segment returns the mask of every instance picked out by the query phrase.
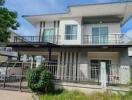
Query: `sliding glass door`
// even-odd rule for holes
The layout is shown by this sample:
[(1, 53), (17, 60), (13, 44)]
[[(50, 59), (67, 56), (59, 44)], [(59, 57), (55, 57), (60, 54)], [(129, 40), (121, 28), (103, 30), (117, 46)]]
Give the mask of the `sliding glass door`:
[(95, 44), (107, 44), (108, 42), (108, 27), (93, 27), (92, 30), (92, 43)]
[(52, 44), (54, 37), (54, 29), (52, 28), (48, 28), (50, 29), (44, 29), (43, 36), (43, 40), (42, 38), (43, 42), (51, 42)]

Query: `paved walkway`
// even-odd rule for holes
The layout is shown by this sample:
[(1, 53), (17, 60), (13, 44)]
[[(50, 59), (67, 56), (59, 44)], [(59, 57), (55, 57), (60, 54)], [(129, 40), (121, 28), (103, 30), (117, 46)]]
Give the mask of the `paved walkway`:
[(0, 100), (32, 100), (32, 94), (30, 93), (21, 92), (17, 91), (12, 91), (4, 90), (0, 90)]

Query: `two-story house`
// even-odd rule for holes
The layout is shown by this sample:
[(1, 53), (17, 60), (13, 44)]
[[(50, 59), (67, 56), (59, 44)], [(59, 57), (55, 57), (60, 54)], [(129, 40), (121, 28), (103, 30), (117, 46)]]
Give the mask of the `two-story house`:
[(21, 37), (24, 41), (20, 41), (20, 37), (15, 39), (16, 44), (9, 44), (14, 46), (19, 45), (21, 51), (30, 55), (40, 55), (45, 57), (45, 60), (49, 61), (56, 62), (56, 66), (50, 66), (49, 70), (50, 69), (54, 74), (56, 78), (63, 81), (76, 82), (97, 82), (106, 85), (106, 83), (111, 84), (126, 84), (130, 82), (130, 66), (128, 52), (128, 47), (132, 46), (125, 43), (124, 36), (121, 32), (121, 26), (125, 24), (128, 19), (132, 16), (132, 2), (122, 2), (118, 3), (112, 3), (80, 5), (70, 6), (67, 12), (63, 13), (46, 14), (40, 15), (28, 15), (23, 17), (35, 26), (37, 31), (36, 36), (25, 36)]

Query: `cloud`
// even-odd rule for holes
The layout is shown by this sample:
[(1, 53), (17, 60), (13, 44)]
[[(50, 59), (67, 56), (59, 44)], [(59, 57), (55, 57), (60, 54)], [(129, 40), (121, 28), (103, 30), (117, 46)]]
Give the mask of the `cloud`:
[(21, 26), (20, 27), (16, 32), (21, 35), (34, 35), (36, 31), (33, 26), (20, 16), (24, 15), (28, 15), (41, 14), (46, 13), (53, 12), (63, 5), (61, 5), (61, 3), (55, 1), (57, 0), (6, 0), (6, 4), (5, 5), (9, 10), (16, 11), (18, 14), (18, 19), (17, 19)]
[(61, 5), (62, 7), (61, 3), (56, 0), (7, 0), (6, 3), (6, 5), (9, 9), (14, 10), (20, 13), (21, 15), (26, 14), (36, 14), (49, 13), (51, 10), (53, 13), (53, 9), (54, 10), (60, 9)]
[[(18, 12), (19, 17), (18, 18), (19, 23), (20, 21), (21, 26), (18, 30), (17, 32), (20, 33), (24, 35), (30, 35), (35, 34), (36, 31), (35, 30), (32, 26), (31, 24), (26, 21), (20, 16), (25, 15), (35, 15), (48, 13), (61, 12), (65, 12), (63, 11), (67, 10), (67, 6), (71, 5), (80, 4), (96, 3), (107, 2), (112, 2), (121, 1), (119, 0), (6, 0), (6, 5), (5, 5), (8, 9)], [(132, 21), (129, 21), (128, 24), (125, 25), (122, 30), (124, 31), (122, 32), (127, 32), (127, 31), (132, 29), (132, 25), (131, 23)]]
[(125, 43), (132, 41), (132, 29), (130, 30), (124, 34), (124, 39)]

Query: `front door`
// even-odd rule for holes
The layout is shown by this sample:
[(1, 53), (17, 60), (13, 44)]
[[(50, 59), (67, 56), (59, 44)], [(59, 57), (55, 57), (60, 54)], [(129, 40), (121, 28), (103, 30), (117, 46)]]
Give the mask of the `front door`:
[(98, 82), (100, 81), (101, 72), (100, 74), (101, 66), (100, 68), (101, 62), (105, 62), (106, 64), (106, 69), (107, 81), (109, 83), (110, 78), (109, 80), (110, 70), (111, 60), (91, 60), (91, 79), (95, 81), (99, 81)]

